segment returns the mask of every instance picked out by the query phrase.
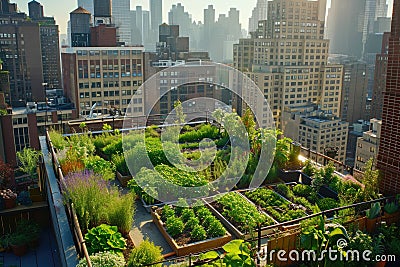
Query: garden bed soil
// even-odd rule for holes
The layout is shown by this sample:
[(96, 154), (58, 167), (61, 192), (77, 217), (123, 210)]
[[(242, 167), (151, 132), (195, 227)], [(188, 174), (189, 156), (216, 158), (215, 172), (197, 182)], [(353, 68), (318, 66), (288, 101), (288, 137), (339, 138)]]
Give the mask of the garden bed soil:
[(128, 234), (124, 234), (123, 236), (126, 240), (126, 248), (127, 249), (123, 250), (123, 254), (126, 262), (128, 262), (130, 257), (131, 252), (135, 246), (129, 234), (128, 232)]
[(157, 212), (152, 210), (151, 213), (152, 218), (157, 227), (160, 231), (163, 236), (175, 252), (177, 256), (183, 256), (191, 254), (195, 254), (203, 251), (215, 249), (220, 247), (231, 241), (232, 237), (230, 233), (226, 232), (225, 236), (192, 243), (186, 244), (190, 239), (187, 234), (187, 233), (176, 239), (172, 238), (167, 232), (166, 229)]

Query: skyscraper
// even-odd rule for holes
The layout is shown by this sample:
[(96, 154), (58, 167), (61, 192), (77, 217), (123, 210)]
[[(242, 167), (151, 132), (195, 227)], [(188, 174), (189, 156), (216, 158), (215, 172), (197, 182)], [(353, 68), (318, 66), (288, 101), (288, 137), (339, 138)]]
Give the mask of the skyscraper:
[(383, 105), (382, 120), (381, 137), (378, 156), (377, 167), (382, 172), (381, 191), (387, 194), (393, 194), (400, 193), (400, 113), (400, 87), (398, 82), (400, 75), (400, 0), (394, 0), (393, 9), (391, 34), (389, 40), (388, 60), (386, 82), (386, 89), (383, 93)]
[(40, 32), (38, 23), (32, 21), (28, 21), (25, 13), (18, 13), (15, 4), (10, 4), (9, 1), (2, 1), (2, 5), (0, 11), (0, 18), (3, 22), (0, 26), (0, 36), (2, 36), (2, 42), (0, 45), (0, 57), (3, 62), (3, 70), (9, 71), (10, 79), (10, 86), (12, 106), (25, 106), (26, 102), (31, 101), (45, 101), (45, 96), (43, 86), (43, 69), (41, 53)]
[(111, 0), (94, 0), (94, 23), (95, 25), (102, 24), (111, 24), (112, 11), (112, 7)]
[(94, 15), (94, 0), (78, 0), (78, 7), (82, 7), (88, 11), (93, 15)]
[(130, 17), (130, 0), (118, 0), (116, 1), (112, 1), (112, 21), (116, 28), (117, 26), (117, 31), (118, 41), (121, 42), (126, 43), (124, 44), (129, 45), (131, 44), (131, 40)]
[(268, 0), (258, 0), (257, 3), (256, 7), (254, 8), (252, 12), (252, 16), (249, 19), (248, 33), (255, 31), (258, 27), (258, 22), (262, 20), (266, 20), (267, 18), (267, 14)]
[(163, 20), (162, 13), (162, 0), (150, 0), (150, 21), (151, 29), (157, 33), (158, 36), (158, 31), (159, 25), (161, 25)]
[[(59, 29), (53, 17), (45, 17), (43, 13), (43, 7), (39, 2), (33, 1), (28, 4), (29, 6), (29, 14), (33, 21), (39, 23), (40, 32), (41, 50), (43, 70), (43, 81), (46, 86), (46, 89), (55, 88), (62, 88), (61, 75), (60, 50), (59, 41)], [(32, 13), (35, 16), (31, 16)]]

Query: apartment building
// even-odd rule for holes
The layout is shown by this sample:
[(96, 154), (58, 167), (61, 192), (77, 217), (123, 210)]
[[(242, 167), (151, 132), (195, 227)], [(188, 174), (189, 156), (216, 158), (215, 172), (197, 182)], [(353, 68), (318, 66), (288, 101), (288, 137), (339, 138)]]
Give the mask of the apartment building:
[(365, 164), (368, 160), (372, 158), (376, 162), (375, 160), (378, 154), (381, 131), (382, 121), (375, 119), (370, 119), (370, 130), (363, 133), (363, 136), (358, 138), (357, 142), (356, 155), (355, 163), (354, 167), (359, 170), (364, 171)]

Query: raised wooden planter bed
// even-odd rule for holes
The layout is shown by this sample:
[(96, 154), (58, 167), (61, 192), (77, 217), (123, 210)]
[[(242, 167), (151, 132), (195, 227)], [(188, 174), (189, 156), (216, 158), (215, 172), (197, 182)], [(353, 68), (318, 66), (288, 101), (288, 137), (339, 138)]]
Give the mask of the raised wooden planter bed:
[[(211, 210), (215, 217), (217, 217), (228, 230), (230, 232), (237, 238), (240, 239), (249, 239), (257, 236), (257, 229), (254, 229), (254, 233), (244, 233), (242, 232), (237, 228), (226, 218), (216, 209), (209, 203), (205, 202), (207, 207)], [(273, 229), (270, 229), (262, 231), (262, 235), (266, 235), (271, 234), (277, 231), (279, 229), (277, 228)], [(270, 216), (264, 212), (261, 212), (264, 214), (269, 218), (276, 224), (279, 223), (275, 220)], [(254, 206), (254, 204), (245, 197), (242, 194), (238, 193), (239, 195), (252, 205)]]
[(398, 223), (400, 220), (400, 211), (398, 211), (392, 214), (389, 214), (385, 212), (383, 218), (384, 221), (389, 225), (394, 223)]
[(156, 201), (156, 203), (154, 204), (147, 204), (141, 197), (140, 200), (142, 202), (143, 206), (146, 210), (148, 213), (152, 213), (152, 207), (161, 207), (165, 205), (165, 203), (163, 203)]
[(132, 179), (132, 176), (129, 175), (127, 176), (122, 175), (119, 171), (116, 171), (116, 176), (118, 181), (120, 182), (123, 187), (127, 187), (128, 182)]
[(152, 210), (151, 214), (153, 221), (156, 225), (160, 231), (164, 238), (165, 238), (176, 254), (178, 256), (183, 256), (191, 254), (195, 254), (204, 251), (213, 249), (218, 248), (222, 246), (231, 241), (232, 237), (230, 233), (226, 232), (226, 235), (222, 237), (210, 239), (193, 243), (187, 244), (183, 246), (179, 246), (171, 236), (167, 232), (159, 216), (156, 211)]

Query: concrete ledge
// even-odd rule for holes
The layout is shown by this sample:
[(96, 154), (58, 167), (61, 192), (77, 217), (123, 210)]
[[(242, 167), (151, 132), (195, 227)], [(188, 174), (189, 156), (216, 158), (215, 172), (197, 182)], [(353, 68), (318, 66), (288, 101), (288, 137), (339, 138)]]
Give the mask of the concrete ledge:
[(73, 238), (72, 232), (70, 228), (67, 215), (65, 209), (62, 195), (59, 188), (59, 184), (54, 171), (50, 152), (46, 142), (46, 138), (42, 136), (43, 137), (39, 137), (44, 163), (46, 173), (48, 178), (46, 184), (47, 195), (52, 223), (54, 230), (57, 243), (59, 250), (61, 262), (63, 267), (75, 267), (78, 262), (78, 256)]

